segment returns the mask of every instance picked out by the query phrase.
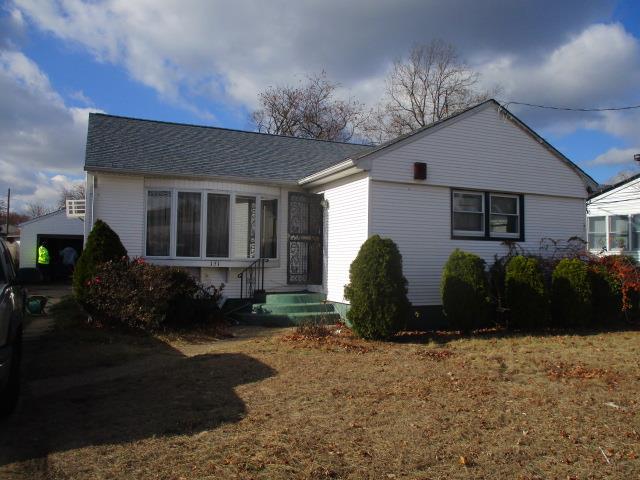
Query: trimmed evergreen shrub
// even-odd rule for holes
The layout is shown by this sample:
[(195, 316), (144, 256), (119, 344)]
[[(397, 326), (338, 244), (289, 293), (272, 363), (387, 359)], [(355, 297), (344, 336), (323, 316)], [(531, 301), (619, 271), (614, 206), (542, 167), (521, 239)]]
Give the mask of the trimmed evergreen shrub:
[(622, 294), (620, 284), (604, 263), (597, 263), (590, 266), (589, 275), (592, 294), (592, 301), (593, 313), (592, 320), (594, 324), (599, 326), (609, 323), (614, 322), (620, 318), (622, 314)]
[(97, 219), (88, 237), (83, 251), (79, 258), (75, 267), (73, 278), (73, 289), (75, 297), (79, 302), (84, 303), (86, 295), (87, 286), (87, 282), (94, 277), (98, 266), (103, 263), (114, 260), (119, 260), (127, 257), (127, 252), (122, 244), (118, 235), (104, 221)]
[(201, 323), (220, 321), (221, 315), (217, 303), (222, 289), (202, 289), (188, 272), (178, 267), (169, 267), (147, 264), (141, 259), (130, 260), (122, 259), (99, 264), (96, 269), (95, 276), (88, 281), (85, 307), (95, 320), (104, 325), (119, 326), (152, 331), (169, 327), (176, 328)]
[(452, 328), (467, 333), (474, 329), (485, 325), (490, 312), (489, 286), (485, 269), (485, 261), (476, 255), (456, 249), (452, 252), (443, 269), (441, 281), (441, 295), (444, 312)]
[(363, 243), (357, 256), (350, 266), (350, 284), (345, 287), (345, 296), (352, 304), (346, 316), (352, 325), (353, 330), (361, 337), (367, 339), (387, 339), (403, 328), (410, 314), (410, 304), (407, 297), (407, 281), (403, 275), (402, 266), (402, 257), (395, 243), (390, 239), (384, 239), (375, 234)]
[(581, 260), (565, 258), (558, 263), (552, 274), (551, 307), (553, 323), (558, 326), (565, 326), (570, 327), (589, 325), (592, 317), (592, 305), (591, 300), (592, 292), (588, 265)]
[(515, 256), (507, 263), (505, 277), (505, 290), (506, 304), (509, 309), (510, 327), (521, 329), (529, 329), (543, 326), (548, 323), (549, 313), (549, 299), (543, 273), (538, 261), (535, 257)]

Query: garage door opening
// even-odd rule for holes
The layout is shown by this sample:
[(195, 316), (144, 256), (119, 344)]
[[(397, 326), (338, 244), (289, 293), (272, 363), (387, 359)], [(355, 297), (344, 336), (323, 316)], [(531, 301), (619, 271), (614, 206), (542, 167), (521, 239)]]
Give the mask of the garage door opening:
[[(73, 258), (77, 259), (82, 252), (83, 246), (83, 236), (79, 235), (51, 235), (41, 234), (37, 235), (36, 257), (37, 259), (37, 249), (44, 244), (49, 251), (50, 261), (48, 271), (42, 271), (46, 281), (55, 282), (66, 282), (71, 280), (74, 265), (69, 264)], [(77, 255), (73, 255), (69, 248), (73, 249)], [(37, 265), (39, 269), (43, 270), (41, 266)]]

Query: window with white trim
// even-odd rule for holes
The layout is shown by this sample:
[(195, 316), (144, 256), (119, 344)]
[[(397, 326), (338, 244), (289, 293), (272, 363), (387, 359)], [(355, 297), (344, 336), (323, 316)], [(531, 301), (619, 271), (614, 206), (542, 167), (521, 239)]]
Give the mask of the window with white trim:
[(629, 249), (629, 217), (626, 215), (615, 215), (609, 217), (609, 249), (612, 250), (616, 249), (625, 250)]
[(230, 218), (230, 195), (222, 194), (207, 193), (207, 200), (206, 240), (206, 257), (215, 258), (225, 258), (229, 257), (229, 238), (230, 232), (229, 228)]
[(176, 257), (200, 257), (201, 211), (201, 201), (202, 197), (201, 192), (178, 192), (177, 200)]
[(607, 248), (606, 221), (606, 216), (600, 216), (596, 217), (588, 217), (588, 245), (591, 250), (601, 250)]
[(640, 214), (630, 215), (630, 222), (631, 244), (631, 248), (634, 250), (640, 250)]
[(484, 194), (480, 192), (453, 191), (453, 213), (452, 218), (454, 235), (473, 236), (480, 236), (484, 235)]
[(147, 192), (146, 215), (146, 254), (149, 256), (170, 256), (171, 222), (172, 198), (172, 191), (160, 190), (151, 190)]
[(233, 233), (233, 256), (236, 258), (255, 258), (256, 254), (256, 223), (257, 219), (256, 202), (256, 198), (247, 196), (236, 196), (234, 208)]
[(510, 238), (519, 236), (520, 221), (519, 208), (519, 198), (517, 195), (490, 194), (490, 236)]
[(220, 192), (168, 189), (159, 188), (147, 190), (146, 198), (145, 229), (145, 255), (150, 257), (169, 258), (210, 259), (228, 259), (277, 258), (278, 200), (268, 195), (249, 195)]

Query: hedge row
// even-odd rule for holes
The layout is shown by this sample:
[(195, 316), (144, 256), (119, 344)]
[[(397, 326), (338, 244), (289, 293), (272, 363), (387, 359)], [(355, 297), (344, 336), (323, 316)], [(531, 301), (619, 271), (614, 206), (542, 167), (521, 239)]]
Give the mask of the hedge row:
[[(596, 325), (603, 326), (624, 317), (638, 314), (640, 293), (640, 270), (633, 260), (626, 257), (614, 256), (602, 258), (565, 258), (551, 265), (544, 259), (519, 255), (497, 261), (487, 273), (485, 261), (473, 254), (455, 250), (448, 259), (442, 274), (441, 293), (444, 312), (452, 328), (465, 332), (488, 325), (487, 319), (507, 318), (507, 327), (518, 329), (530, 329), (548, 326), (581, 327)], [(546, 271), (551, 271), (551, 276), (546, 275)]]

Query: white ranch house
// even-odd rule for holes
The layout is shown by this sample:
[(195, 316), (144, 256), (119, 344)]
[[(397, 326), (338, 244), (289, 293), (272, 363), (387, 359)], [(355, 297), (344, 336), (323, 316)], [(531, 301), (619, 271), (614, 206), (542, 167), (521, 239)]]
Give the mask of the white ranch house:
[(640, 261), (640, 173), (630, 178), (609, 187), (590, 198), (587, 203), (588, 230), (587, 234), (589, 249), (595, 254), (624, 254), (631, 255)]
[(442, 266), (455, 247), (476, 253), (489, 262), (506, 251), (504, 240), (516, 241), (534, 251), (543, 238), (564, 239), (585, 234), (585, 200), (598, 186), (593, 179), (492, 99), (421, 130), (376, 147), (311, 140), (216, 128), (151, 121), (96, 114), (90, 116), (86, 157), (87, 187), (85, 236), (96, 218), (104, 220), (118, 233), (130, 256), (141, 256), (154, 263), (187, 267), (205, 283), (225, 283), (228, 297), (246, 296), (246, 273), (242, 279), (237, 275), (264, 257), (264, 288), (267, 292), (308, 291), (322, 293), (330, 302), (345, 303), (344, 287), (349, 281), (349, 268), (362, 243), (374, 233), (395, 240), (403, 256), (404, 273), (409, 283), (409, 299), (415, 307), (440, 305), (439, 285)]

